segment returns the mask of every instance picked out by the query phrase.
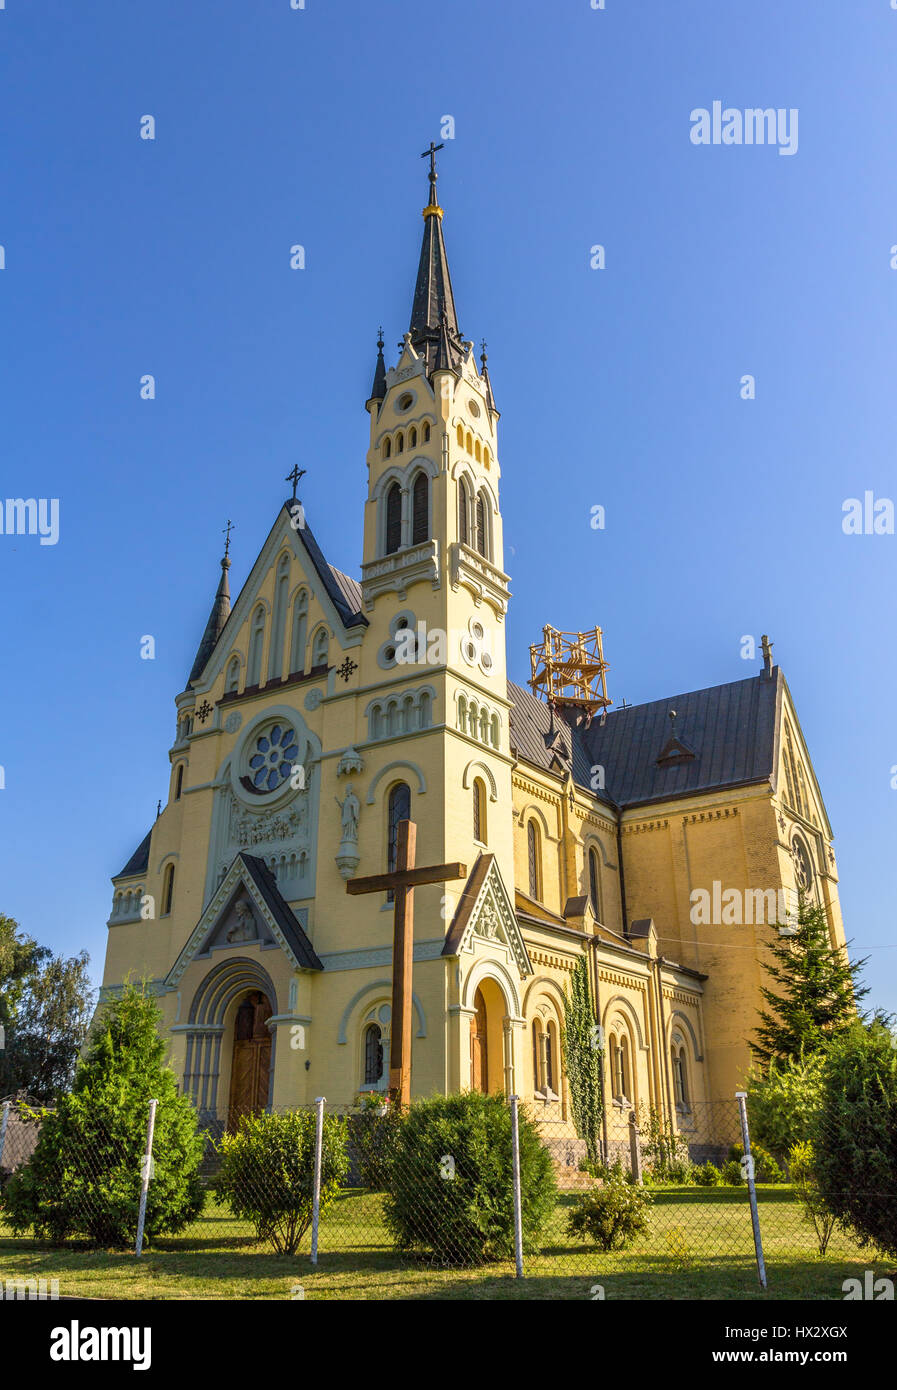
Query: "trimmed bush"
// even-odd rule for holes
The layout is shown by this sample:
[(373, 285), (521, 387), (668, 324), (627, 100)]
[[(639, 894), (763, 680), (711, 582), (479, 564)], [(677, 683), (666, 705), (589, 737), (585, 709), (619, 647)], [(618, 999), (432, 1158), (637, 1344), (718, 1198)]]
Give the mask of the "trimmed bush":
[(720, 1170), (720, 1177), (721, 1183), (725, 1185), (736, 1186), (745, 1185), (745, 1180), (742, 1175), (739, 1162), (732, 1159), (723, 1164)]
[[(255, 1228), (259, 1241), (271, 1244), (277, 1253), (295, 1255), (312, 1220), (316, 1113), (311, 1109), (280, 1113), (262, 1113), (243, 1116), (236, 1133), (223, 1136), (217, 1147), (222, 1156), (222, 1165), (216, 1181), (216, 1191), (237, 1218), (249, 1221)], [(323, 1116), (320, 1211), (322, 1216), (330, 1206), (349, 1167), (344, 1128), (338, 1116)]]
[(858, 1022), (834, 1039), (826, 1051), (822, 1082), (822, 1105), (815, 1117), (812, 1137), (812, 1163), (819, 1189), (828, 1210), (850, 1230), (860, 1245), (876, 1247), (891, 1258), (897, 1257), (897, 1047), (893, 1033), (879, 1020), (867, 1026)]
[(711, 1187), (719, 1185), (721, 1179), (720, 1170), (711, 1162), (709, 1161), (704, 1164), (695, 1168), (693, 1172), (693, 1180), (695, 1184), (705, 1187)]
[(168, 1046), (158, 1033), (162, 1021), (155, 1003), (137, 987), (132, 985), (101, 1014), (84, 1059), (79, 1065), (72, 1092), (59, 1098), (55, 1112), (43, 1112), (39, 1139), (28, 1163), (14, 1173), (3, 1191), (2, 1210), (16, 1234), (31, 1228), (35, 1236), (59, 1243), (72, 1236), (86, 1237), (100, 1247), (124, 1249), (135, 1246), (150, 1099), (157, 1099), (152, 1176), (148, 1190), (144, 1238), (148, 1244), (158, 1235), (180, 1232), (198, 1217), (205, 1201), (198, 1174), (203, 1153), (203, 1137), (197, 1133), (196, 1114), (188, 1099), (178, 1095), (174, 1073), (162, 1063)]
[[(511, 1111), (502, 1095), (471, 1092), (420, 1100), (405, 1111), (398, 1129), (383, 1214), (395, 1244), (401, 1250), (430, 1256), (444, 1264), (478, 1264), (514, 1257)], [(519, 1106), (519, 1138), (523, 1235), (525, 1245), (531, 1249), (555, 1206), (556, 1190), (552, 1161), (525, 1106)]]
[[(754, 1161), (754, 1179), (756, 1183), (774, 1184), (784, 1182), (785, 1176), (772, 1154), (760, 1145), (751, 1143), (751, 1156)], [(728, 1158), (740, 1164), (744, 1156), (744, 1146), (737, 1143), (730, 1148)]]
[(648, 1229), (648, 1210), (653, 1199), (643, 1188), (616, 1177), (612, 1177), (577, 1197), (568, 1218), (567, 1227), (569, 1234), (575, 1238), (589, 1242), (604, 1252), (622, 1250)]

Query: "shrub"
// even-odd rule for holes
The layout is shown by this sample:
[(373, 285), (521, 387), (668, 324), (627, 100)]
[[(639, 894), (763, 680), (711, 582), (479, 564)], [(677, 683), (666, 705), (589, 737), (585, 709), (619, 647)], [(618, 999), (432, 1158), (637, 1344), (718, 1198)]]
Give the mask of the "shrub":
[(205, 1201), (198, 1174), (204, 1143), (196, 1128), (196, 1114), (188, 1099), (178, 1095), (174, 1074), (163, 1062), (167, 1046), (159, 1034), (160, 1014), (153, 1000), (130, 984), (100, 1016), (86, 1054), (77, 1071), (72, 1092), (59, 1098), (55, 1112), (43, 1112), (39, 1138), (29, 1161), (12, 1175), (3, 1192), (2, 1206), (15, 1233), (31, 1228), (35, 1236), (60, 1243), (72, 1235), (85, 1236), (99, 1247), (132, 1248), (136, 1238), (150, 1098), (157, 1100), (152, 1175), (148, 1190), (144, 1236), (147, 1243), (160, 1234), (179, 1232), (199, 1216)]
[[(445, 1264), (484, 1263), (514, 1255), (511, 1110), (504, 1096), (471, 1092), (420, 1100), (405, 1111), (397, 1135), (384, 1210), (386, 1222), (396, 1246), (401, 1250), (429, 1254)], [(552, 1161), (526, 1108), (519, 1106), (519, 1128), (522, 1222), (524, 1243), (531, 1248), (555, 1206), (556, 1188)]]
[(691, 1166), (687, 1139), (665, 1121), (660, 1113), (654, 1109), (640, 1106), (638, 1130), (646, 1169), (650, 1171), (654, 1181), (659, 1183), (666, 1182), (680, 1183), (689, 1181)]
[(388, 1186), (390, 1166), (393, 1160), (398, 1129), (401, 1122), (401, 1110), (390, 1102), (386, 1095), (369, 1093), (361, 1097), (359, 1110), (350, 1118), (350, 1154), (356, 1165), (360, 1185), (372, 1191), (384, 1191)]
[(575, 1238), (590, 1242), (604, 1252), (620, 1250), (631, 1244), (638, 1235), (648, 1230), (648, 1210), (653, 1199), (643, 1188), (614, 1177), (578, 1196), (568, 1217), (567, 1227), (569, 1234)]
[[(223, 1161), (216, 1182), (216, 1191), (235, 1216), (253, 1223), (259, 1240), (271, 1244), (278, 1253), (295, 1255), (312, 1220), (316, 1115), (312, 1109), (287, 1112), (244, 1115), (235, 1134), (225, 1134), (217, 1145)], [(345, 1131), (338, 1116), (323, 1116), (320, 1209), (322, 1216), (329, 1207), (348, 1169)]]
[(720, 1179), (722, 1184), (734, 1186), (744, 1185), (745, 1181), (742, 1175), (739, 1162), (732, 1158), (722, 1165), (720, 1172)]
[(874, 1246), (892, 1258), (897, 1256), (897, 1048), (894, 1036), (880, 1020), (866, 1026), (858, 1021), (832, 1041), (826, 1052), (822, 1080), (822, 1105), (815, 1117), (811, 1138), (813, 1169), (827, 1208), (855, 1235), (859, 1244)]
[(747, 1108), (752, 1138), (771, 1152), (780, 1164), (784, 1161), (794, 1144), (808, 1139), (812, 1128), (812, 1115), (821, 1103), (824, 1053), (820, 1052), (807, 1052), (786, 1061), (773, 1061), (765, 1071), (754, 1070), (747, 1083)]
[[(771, 1153), (760, 1145), (751, 1143), (751, 1156), (754, 1161), (754, 1180), (758, 1183), (777, 1184), (785, 1181), (784, 1173)], [(740, 1167), (744, 1154), (743, 1144), (736, 1144), (730, 1148), (728, 1158), (737, 1162)]]
[(709, 1161), (704, 1164), (695, 1168), (693, 1174), (693, 1179), (694, 1183), (700, 1186), (709, 1187), (717, 1186), (720, 1182), (720, 1170), (711, 1162)]
[(820, 1255), (824, 1256), (837, 1219), (829, 1210), (820, 1191), (814, 1165), (812, 1145), (807, 1141), (793, 1146), (789, 1154), (789, 1166), (791, 1181), (804, 1209), (804, 1219), (813, 1225), (817, 1239)]

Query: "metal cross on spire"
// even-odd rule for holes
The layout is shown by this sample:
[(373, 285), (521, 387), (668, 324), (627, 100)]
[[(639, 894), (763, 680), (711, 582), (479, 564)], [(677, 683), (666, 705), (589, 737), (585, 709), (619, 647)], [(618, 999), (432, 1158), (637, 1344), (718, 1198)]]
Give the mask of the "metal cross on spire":
[(436, 152), (444, 148), (444, 142), (437, 145), (431, 140), (428, 150), (421, 153), (421, 158), (429, 157), (430, 161), (429, 177), (430, 189), (430, 205), (436, 207), (436, 181), (438, 176), (436, 172), (435, 161), (435, 156)]
[(287, 475), (285, 480), (293, 483), (292, 501), (297, 500), (297, 488), (299, 480), (305, 475), (306, 470), (298, 468), (298, 465), (294, 465), (294, 467), (290, 474)]
[(223, 534), (225, 534), (226, 538), (224, 557), (228, 559), (230, 539), (230, 534), (233, 528), (234, 530), (234, 525), (230, 519), (228, 519), (226, 526), (223, 530)]

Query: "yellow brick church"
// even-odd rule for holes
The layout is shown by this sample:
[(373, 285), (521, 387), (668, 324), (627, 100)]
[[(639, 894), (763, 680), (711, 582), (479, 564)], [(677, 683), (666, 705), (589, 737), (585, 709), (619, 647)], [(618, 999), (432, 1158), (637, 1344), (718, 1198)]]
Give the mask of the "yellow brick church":
[(358, 580), (335, 568), (322, 554), (293, 485), (233, 606), (225, 550), (218, 592), (178, 709), (167, 805), (114, 883), (103, 991), (107, 999), (131, 975), (153, 981), (181, 1087), (205, 1118), (223, 1123), (238, 1109), (310, 1103), (318, 1095), (339, 1106), (388, 1086), (393, 910), (387, 894), (348, 896), (346, 881), (394, 868), (399, 820), (416, 822), (418, 863), (463, 862), (468, 878), (416, 888), (414, 899), (412, 1090), (414, 1096), (472, 1087), (521, 1094), (553, 1133), (572, 1134), (561, 1046), (564, 991), (575, 963), (585, 957), (603, 1031), (607, 1133), (636, 1106), (652, 1107), (686, 1134), (701, 1101), (731, 1098), (746, 1075), (773, 909), (763, 907), (800, 887), (826, 909), (833, 943), (844, 945), (831, 830), (786, 681), (765, 643), (761, 668), (746, 679), (616, 710), (603, 698), (603, 658), (580, 661), (576, 677), (596, 698), (564, 699), (561, 676), (523, 689), (507, 680), (504, 623), (511, 595), (503, 556), (498, 418), (486, 362), (459, 331), (431, 153), (429, 193), (410, 324), (398, 362), (387, 369), (381, 336), (371, 392), (363, 557)]

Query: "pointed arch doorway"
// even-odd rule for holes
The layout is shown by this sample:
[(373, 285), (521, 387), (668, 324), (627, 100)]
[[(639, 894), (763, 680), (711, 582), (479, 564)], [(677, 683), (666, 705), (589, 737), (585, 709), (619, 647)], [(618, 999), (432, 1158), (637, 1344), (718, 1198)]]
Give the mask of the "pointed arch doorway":
[(272, 1048), (272, 1038), (267, 1023), (273, 1011), (267, 996), (260, 991), (251, 991), (242, 997), (237, 1007), (235, 1016), (228, 1123), (228, 1130), (235, 1130), (242, 1116), (263, 1110), (268, 1106)]

